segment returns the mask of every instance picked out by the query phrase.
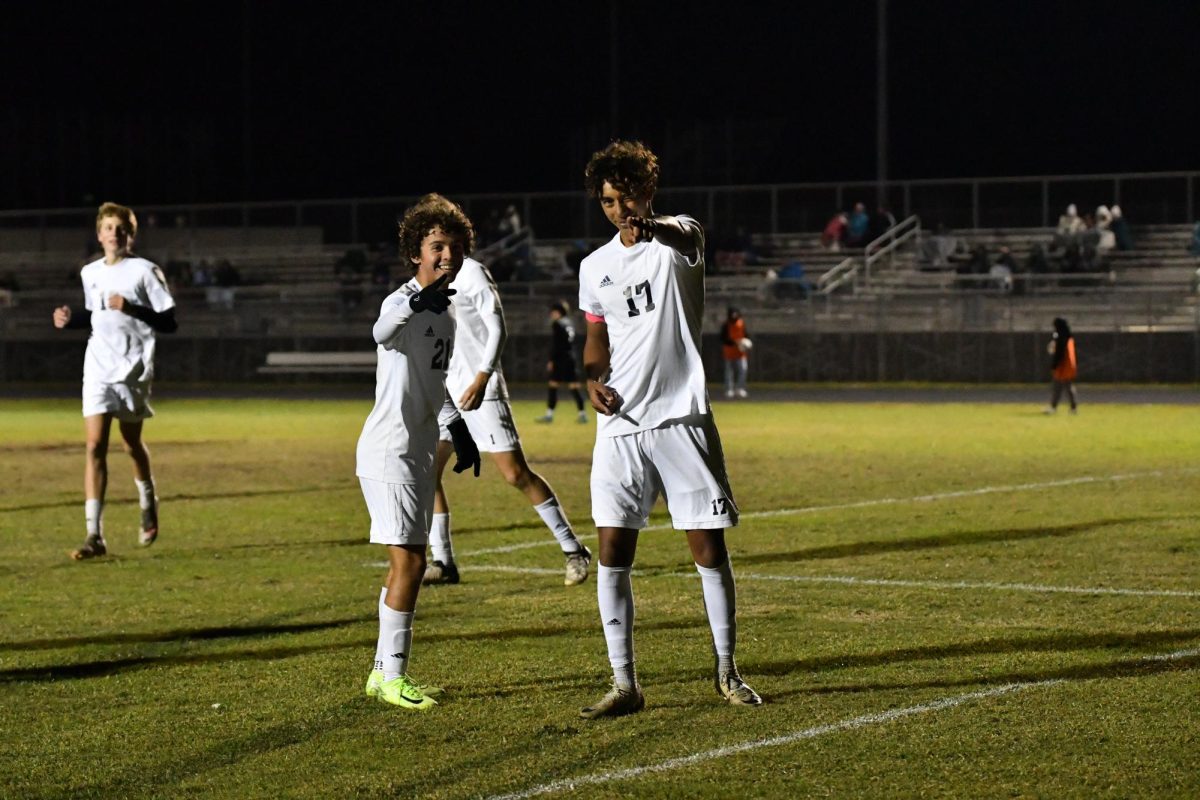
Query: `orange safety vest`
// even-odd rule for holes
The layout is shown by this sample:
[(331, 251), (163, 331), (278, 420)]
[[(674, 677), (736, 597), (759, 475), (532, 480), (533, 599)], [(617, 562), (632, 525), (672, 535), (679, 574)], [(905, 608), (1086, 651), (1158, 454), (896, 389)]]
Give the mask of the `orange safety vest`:
[(1062, 382), (1069, 382), (1075, 380), (1077, 373), (1077, 367), (1074, 338), (1070, 336), (1065, 343), (1066, 351), (1064, 356), (1057, 366), (1053, 370), (1053, 376), (1054, 380)]
[[(731, 323), (727, 321), (724, 325), (724, 330), (725, 338), (735, 343), (746, 337), (746, 326), (743, 318), (739, 318)], [(725, 360), (732, 361), (740, 359), (747, 355), (735, 345), (723, 344), (722, 352)]]

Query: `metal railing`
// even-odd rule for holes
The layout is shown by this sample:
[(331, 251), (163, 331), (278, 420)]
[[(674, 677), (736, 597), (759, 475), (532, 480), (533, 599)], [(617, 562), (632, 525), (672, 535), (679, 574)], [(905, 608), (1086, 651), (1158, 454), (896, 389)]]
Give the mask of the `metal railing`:
[[(952, 228), (1019, 227), (1050, 227), (1069, 202), (1085, 211), (1100, 204), (1121, 204), (1131, 225), (1194, 223), (1197, 213), (1195, 191), (1200, 171), (1162, 172), (901, 180), (887, 183), (884, 202), (904, 218), (918, 212), (930, 225), (941, 223)], [(663, 211), (693, 213), (711, 231), (733, 231), (742, 226), (752, 233), (777, 233), (820, 230), (835, 211), (876, 196), (876, 183), (870, 181), (671, 187), (660, 189), (655, 203)], [(183, 205), (134, 202), (144, 230), (153, 218), (160, 228), (321, 227), (325, 243), (362, 244), (390, 241), (395, 235), (396, 215), (415, 200), (415, 196), (374, 197)], [(480, 227), (511, 204), (543, 238), (593, 238), (610, 232), (596, 201), (580, 191), (451, 194)], [(89, 229), (94, 219), (95, 207), (0, 211), (0, 246), (7, 250), (63, 249), (47, 245), (55, 241), (72, 242), (72, 249), (84, 243), (78, 233)], [(23, 233), (25, 246), (12, 246), (5, 237), (15, 231)]]
[(856, 281), (860, 272), (869, 280), (871, 267), (884, 256), (892, 257), (899, 247), (920, 235), (920, 219), (918, 215), (911, 215), (887, 230), (880, 236), (868, 243), (860, 254), (851, 255), (819, 277), (816, 288), (820, 294), (828, 295), (845, 285)]

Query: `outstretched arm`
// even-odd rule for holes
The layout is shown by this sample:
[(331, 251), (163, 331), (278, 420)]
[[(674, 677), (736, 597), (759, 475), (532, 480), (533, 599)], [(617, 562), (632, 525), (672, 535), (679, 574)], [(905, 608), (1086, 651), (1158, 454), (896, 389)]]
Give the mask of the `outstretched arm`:
[(677, 251), (691, 262), (695, 262), (703, 252), (703, 231), (699, 224), (689, 219), (685, 221), (671, 215), (657, 215), (652, 217), (630, 217), (629, 222), (633, 229), (636, 241), (648, 241), (656, 239), (663, 244)]

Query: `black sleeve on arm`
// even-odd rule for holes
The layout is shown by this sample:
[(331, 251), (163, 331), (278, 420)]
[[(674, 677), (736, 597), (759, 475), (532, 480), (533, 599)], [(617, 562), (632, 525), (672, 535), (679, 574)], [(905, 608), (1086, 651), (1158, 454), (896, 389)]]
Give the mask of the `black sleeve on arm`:
[(734, 346), (735, 344), (731, 338), (730, 331), (731, 326), (727, 324), (723, 324), (721, 334), (722, 344), (730, 346)]
[(174, 313), (174, 306), (159, 313), (148, 307), (126, 302), (125, 307), (129, 315), (147, 324), (158, 333), (172, 333), (176, 331), (178, 326)]
[(90, 329), (91, 325), (91, 310), (85, 309), (78, 309), (72, 308), (70, 317), (64, 328), (67, 329)]

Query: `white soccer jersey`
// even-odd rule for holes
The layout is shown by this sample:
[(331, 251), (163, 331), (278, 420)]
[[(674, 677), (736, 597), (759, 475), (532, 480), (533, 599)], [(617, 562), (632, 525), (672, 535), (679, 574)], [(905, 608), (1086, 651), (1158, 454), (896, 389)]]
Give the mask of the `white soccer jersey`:
[(580, 270), (579, 308), (594, 317), (602, 317), (607, 326), (611, 351), (609, 377), (604, 381), (624, 399), (619, 412), (612, 416), (597, 415), (597, 435), (616, 436), (655, 428), (669, 421), (710, 411), (700, 350), (701, 329), (704, 307), (703, 231), (695, 220), (685, 215), (675, 218), (694, 233), (697, 255), (693, 263), (675, 250), (654, 240), (625, 247), (617, 236), (583, 260)]
[(501, 366), (501, 354), (506, 337), (506, 328), (498, 290), (489, 272), (480, 262), (467, 257), (450, 287), (457, 291), (451, 298), (455, 315), (456, 328), (454, 352), (446, 378), (446, 385), (452, 397), (456, 402), (479, 372), (490, 372), (491, 376), (485, 388), (484, 400), (507, 399), (507, 390)]
[(173, 308), (175, 304), (161, 270), (152, 262), (136, 256), (130, 256), (110, 266), (100, 259), (83, 267), (80, 274), (85, 298), (85, 308), (91, 311), (91, 334), (86, 348), (83, 379), (90, 383), (148, 383), (153, 376), (156, 333), (148, 324), (125, 313), (108, 308), (108, 298), (117, 293), (127, 301), (160, 312)]
[(444, 380), (454, 343), (454, 323), (449, 313), (413, 312), (409, 301), (422, 287), (413, 279), (385, 299), (373, 331), (378, 347), (376, 398), (374, 407), (366, 419), (357, 447), (357, 476), (387, 483), (408, 484), (432, 480), (440, 419), (445, 425), (460, 417), (447, 398)]

